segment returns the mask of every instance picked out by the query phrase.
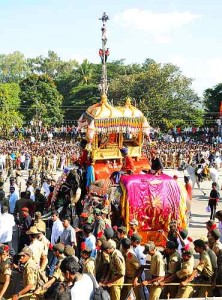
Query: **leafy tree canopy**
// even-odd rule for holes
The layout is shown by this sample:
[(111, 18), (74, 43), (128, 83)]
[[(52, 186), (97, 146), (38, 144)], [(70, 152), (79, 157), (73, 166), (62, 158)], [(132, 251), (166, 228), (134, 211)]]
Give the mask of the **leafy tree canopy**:
[(22, 117), (20, 113), (19, 114), (20, 100), (19, 95), (20, 89), (18, 84), (14, 83), (6, 83), (4, 84), (0, 84), (0, 128), (4, 131), (6, 135), (13, 126), (21, 126), (23, 121), (22, 122)]
[(20, 95), (22, 105), (21, 110), (24, 114), (26, 118), (26, 121), (35, 120), (41, 119), (45, 124), (50, 124), (61, 123), (63, 119), (63, 115), (61, 110), (62, 98), (61, 94), (59, 94), (53, 81), (48, 75), (31, 75), (20, 83), (21, 92)]

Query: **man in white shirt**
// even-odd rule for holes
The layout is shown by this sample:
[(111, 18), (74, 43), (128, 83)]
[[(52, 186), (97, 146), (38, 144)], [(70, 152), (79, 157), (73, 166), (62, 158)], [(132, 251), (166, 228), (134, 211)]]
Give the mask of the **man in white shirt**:
[[(74, 300), (90, 300), (92, 296), (93, 292), (93, 282), (89, 275), (87, 274), (80, 274), (79, 272), (80, 266), (79, 264), (74, 257), (70, 256), (64, 259), (61, 263), (60, 268), (62, 272), (64, 275), (66, 281), (69, 286), (73, 285), (71, 289), (71, 299)], [(75, 282), (74, 286), (73, 283), (73, 282)]]
[(15, 252), (12, 246), (12, 242), (13, 228), (15, 225), (14, 216), (8, 213), (8, 208), (7, 206), (3, 206), (1, 207), (0, 224), (0, 243), (3, 244), (8, 245), (10, 248), (10, 255), (13, 256), (15, 255)]
[(63, 225), (60, 219), (59, 218), (59, 213), (57, 211), (53, 211), (52, 214), (52, 219), (53, 223), (51, 237), (51, 244), (54, 245), (58, 242), (58, 240), (60, 237), (64, 229)]

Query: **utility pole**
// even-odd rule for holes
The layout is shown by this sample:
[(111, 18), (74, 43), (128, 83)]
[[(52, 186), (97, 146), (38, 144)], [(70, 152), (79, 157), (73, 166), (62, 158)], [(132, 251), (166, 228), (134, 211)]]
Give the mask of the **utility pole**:
[(102, 75), (101, 80), (99, 86), (99, 88), (101, 95), (107, 95), (108, 89), (107, 71), (106, 64), (107, 59), (109, 55), (109, 48), (106, 48), (107, 41), (106, 30), (106, 23), (109, 19), (108, 15), (104, 12), (102, 16), (99, 20), (102, 20), (102, 26), (101, 30), (102, 34), (102, 48), (99, 49), (99, 55), (101, 59), (102, 67)]

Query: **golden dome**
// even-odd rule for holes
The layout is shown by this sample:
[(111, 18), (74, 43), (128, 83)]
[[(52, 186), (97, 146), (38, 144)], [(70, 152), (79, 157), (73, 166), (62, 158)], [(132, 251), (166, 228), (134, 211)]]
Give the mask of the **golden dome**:
[(126, 117), (128, 118), (132, 117), (137, 118), (142, 117), (144, 116), (142, 112), (131, 104), (131, 99), (128, 97), (126, 100), (125, 106), (121, 107), (117, 107), (117, 109), (121, 112), (122, 116), (122, 117)]
[(102, 94), (100, 103), (97, 103), (89, 107), (86, 111), (87, 115), (88, 114), (95, 119), (116, 118), (121, 117), (122, 115), (120, 111), (114, 107), (109, 104), (107, 100), (107, 96)]

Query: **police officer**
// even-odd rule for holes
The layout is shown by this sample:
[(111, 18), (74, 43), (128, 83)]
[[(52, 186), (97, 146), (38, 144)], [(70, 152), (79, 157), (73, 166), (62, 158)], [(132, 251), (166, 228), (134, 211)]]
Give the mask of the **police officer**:
[[(190, 246), (191, 245), (187, 245), (181, 250), (182, 254), (182, 260), (181, 269), (178, 271), (169, 276), (163, 281), (162, 280), (161, 284), (165, 283), (178, 282), (182, 283), (184, 281), (190, 276), (192, 275), (194, 267), (194, 263), (193, 250)], [(192, 286), (188, 285), (182, 286), (184, 285), (180, 285), (178, 288), (175, 298), (188, 298), (192, 297), (194, 290)]]
[[(217, 278), (216, 280), (218, 285), (221, 285), (222, 283), (222, 275), (221, 277), (222, 271), (222, 244), (220, 241), (221, 234), (220, 234), (219, 230), (215, 229), (209, 232), (208, 237), (209, 242), (212, 246), (212, 249), (215, 254), (217, 258), (217, 268), (218, 266), (217, 274)], [(222, 290), (221, 288), (217, 288), (219, 296), (222, 296)]]
[(191, 276), (190, 276), (181, 284), (185, 287), (187, 283), (191, 282), (195, 278), (197, 278), (198, 282), (199, 282), (203, 284), (211, 285), (210, 287), (206, 286), (202, 286), (197, 289), (197, 293), (196, 297), (205, 297), (206, 292), (208, 292), (208, 296), (211, 297), (212, 295), (213, 286), (215, 283), (215, 279), (213, 278), (214, 274), (213, 266), (209, 255), (206, 250), (206, 246), (204, 241), (200, 239), (198, 239), (193, 242), (194, 246), (195, 252), (199, 253), (200, 256), (198, 265), (195, 268)]
[[(168, 277), (180, 270), (181, 264), (181, 259), (180, 255), (176, 249), (177, 247), (176, 243), (172, 241), (167, 241), (165, 251), (166, 254), (168, 259), (166, 275), (163, 279), (164, 280)], [(169, 293), (170, 294), (170, 298), (174, 298), (177, 292), (177, 286), (165, 286), (163, 290), (162, 297), (163, 298), (167, 298), (167, 294)]]
[[(102, 283), (105, 287), (106, 286), (110, 287), (110, 295), (112, 300), (120, 300), (121, 291), (123, 283), (124, 283), (125, 269), (125, 261), (123, 256), (119, 250), (113, 248), (113, 247), (109, 242), (105, 241), (104, 241), (101, 246), (101, 250), (110, 255), (110, 264), (108, 272), (104, 281), (100, 283)], [(115, 286), (113, 285), (111, 284), (115, 284)]]
[[(31, 249), (27, 246), (22, 249), (22, 250), (19, 254), (21, 263), (24, 267), (23, 274), (23, 289), (17, 294), (13, 295), (12, 300), (17, 300), (20, 296), (25, 294), (34, 292), (36, 288), (38, 280), (38, 272), (36, 264), (32, 258), (33, 253)], [(25, 300), (32, 299), (32, 297), (28, 296), (30, 297), (24, 297)], [(33, 299), (37, 299), (35, 298), (33, 297)]]
[[(151, 276), (151, 280), (143, 281), (142, 283), (143, 285), (147, 285), (151, 283), (157, 282), (157, 284), (159, 284), (159, 282), (158, 281), (162, 279), (165, 275), (165, 263), (162, 254), (157, 250), (155, 244), (152, 242), (147, 243), (149, 244), (145, 244), (144, 254), (149, 254), (151, 257), (150, 265), (150, 269), (149, 272)], [(149, 300), (156, 300), (160, 298), (160, 295), (162, 291), (162, 287), (158, 285), (153, 285), (149, 287), (149, 292), (150, 292), (149, 296)], [(134, 281), (134, 285), (138, 285), (138, 279), (143, 270), (145, 266), (143, 266), (139, 271), (136, 276)]]
[(6, 292), (10, 283), (11, 275), (12, 274), (11, 267), (11, 262), (9, 256), (9, 246), (7, 245), (1, 245), (0, 248), (0, 299), (2, 299)]
[[(133, 280), (135, 277), (137, 271), (140, 267), (141, 266), (140, 263), (135, 254), (131, 248), (131, 240), (127, 238), (126, 238), (121, 241), (123, 249), (126, 267), (126, 273), (124, 283), (129, 284), (127, 283), (132, 284)], [(121, 292), (121, 298), (124, 299), (126, 298), (130, 291), (131, 287), (132, 286), (124, 286)], [(139, 288), (135, 287), (134, 289), (134, 293), (135, 293), (137, 299), (141, 299), (140, 298)]]

